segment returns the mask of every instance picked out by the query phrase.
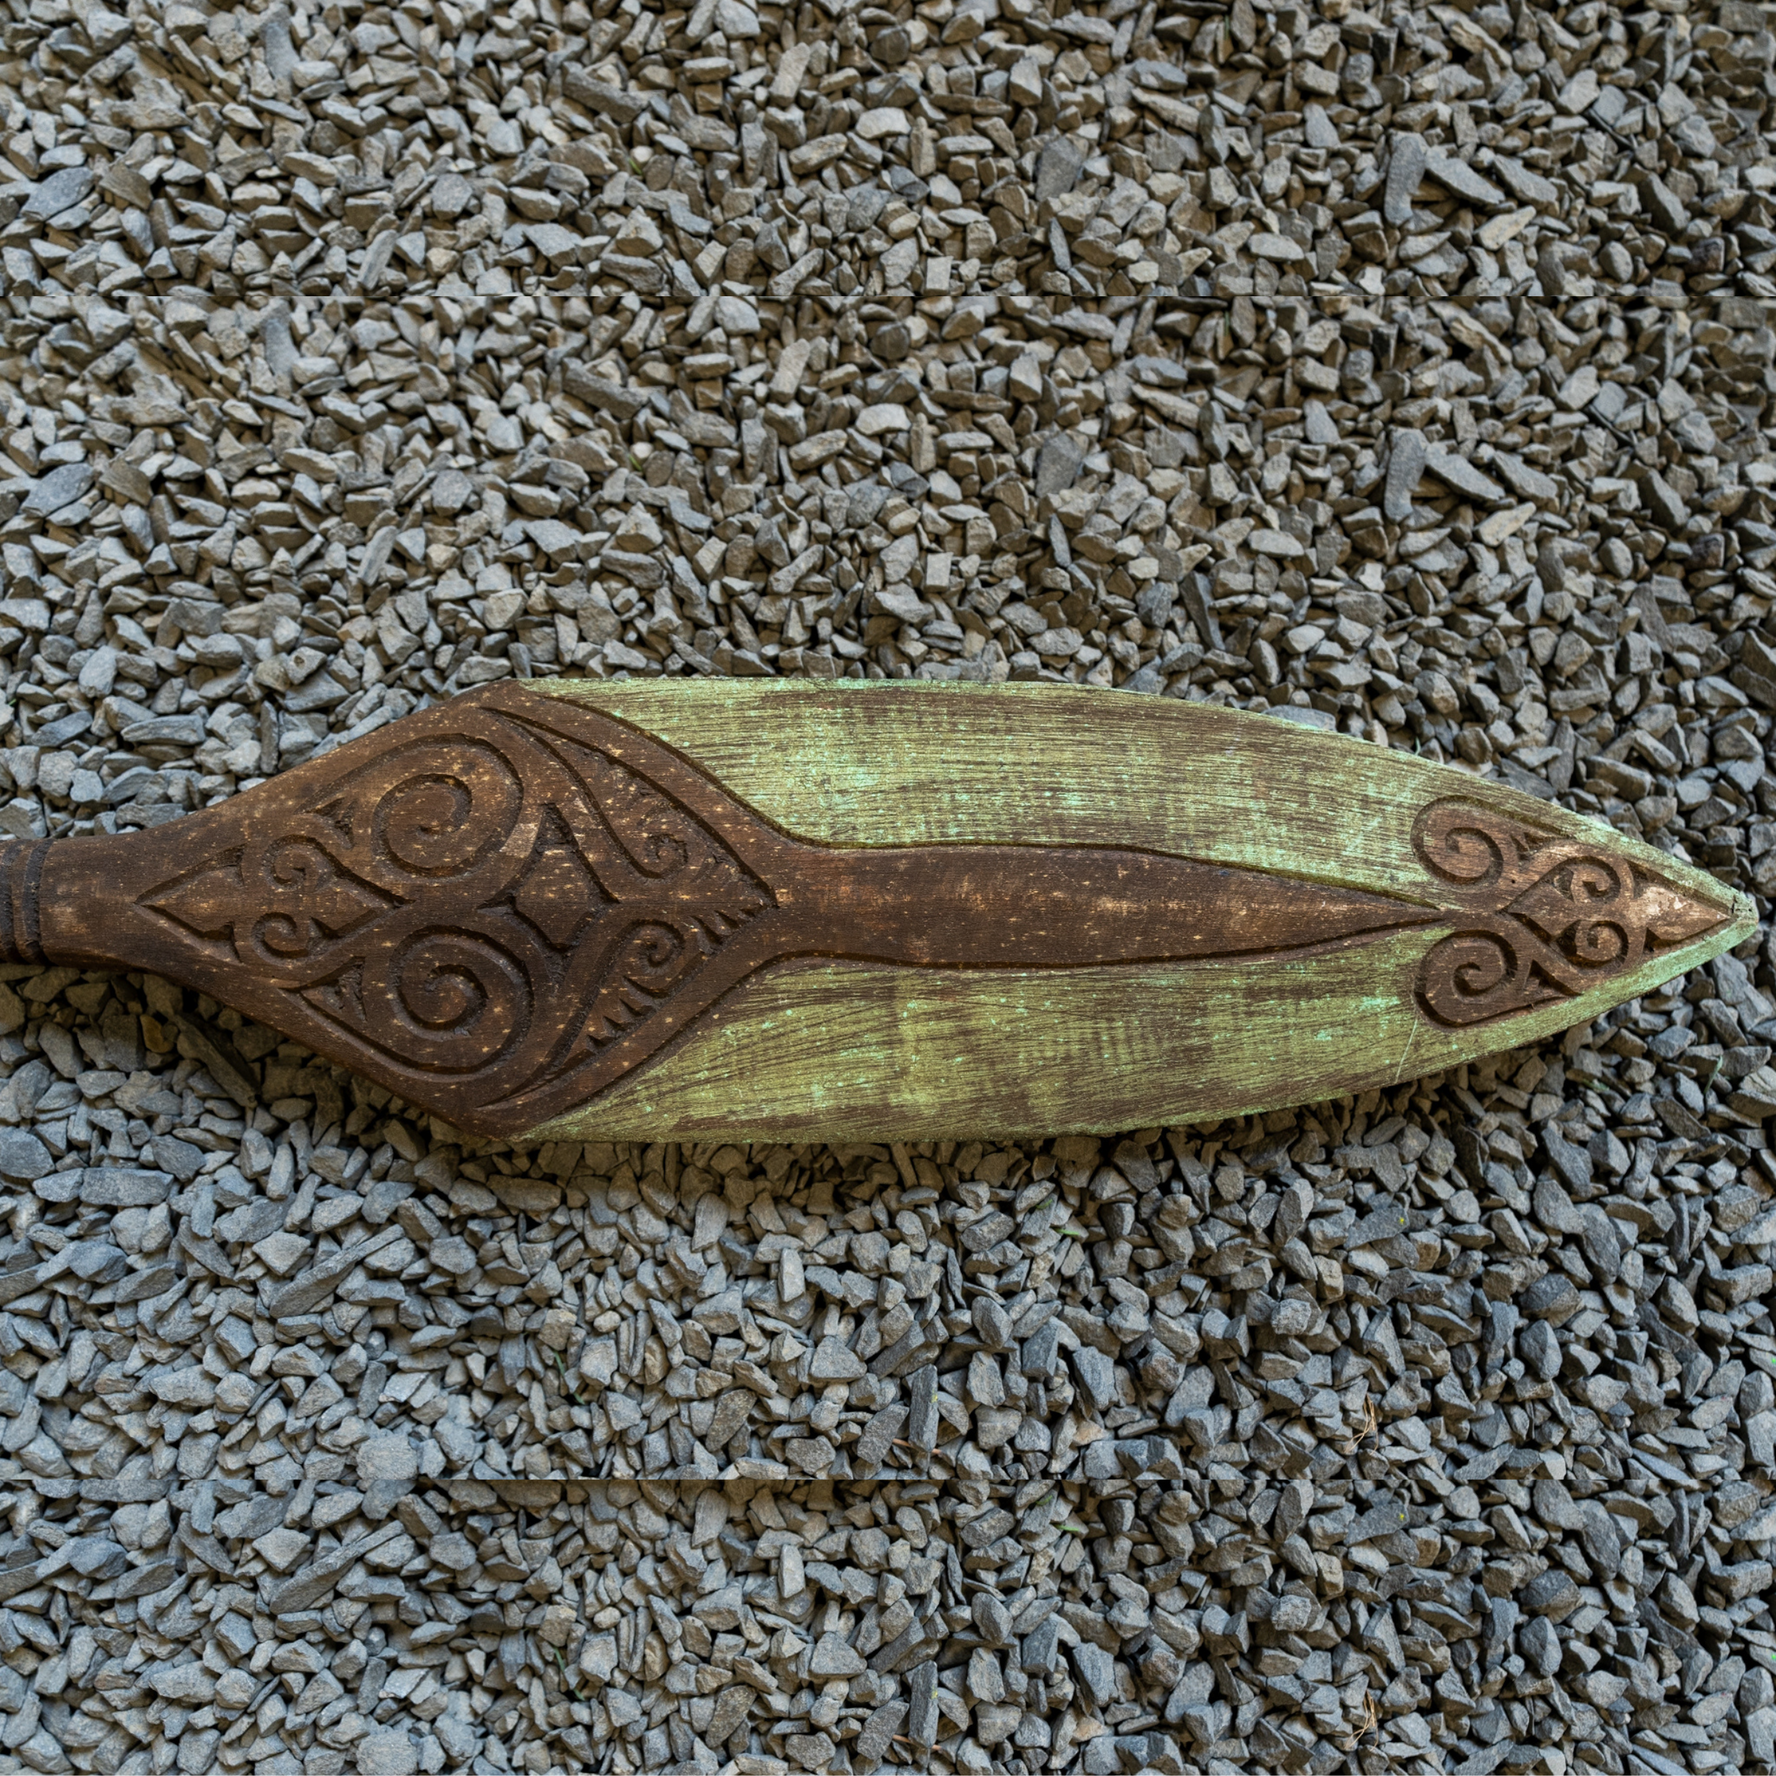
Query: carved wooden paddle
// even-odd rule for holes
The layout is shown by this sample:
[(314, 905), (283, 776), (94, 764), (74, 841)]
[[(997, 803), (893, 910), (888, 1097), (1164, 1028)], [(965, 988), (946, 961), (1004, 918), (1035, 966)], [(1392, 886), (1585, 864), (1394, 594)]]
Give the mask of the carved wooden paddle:
[(210, 993), (472, 1133), (512, 1137), (848, 1139), (1115, 1129), (1223, 1116), (1393, 1083), (1580, 1022), (1737, 944), (1756, 924), (1750, 900), (1614, 831), (1453, 770), (1283, 722), (1176, 702), (1052, 688), (754, 681), (616, 684), (560, 681), (496, 685), (403, 720), (228, 802), (143, 833), (0, 846), (0, 954), (7, 960), (144, 968)]

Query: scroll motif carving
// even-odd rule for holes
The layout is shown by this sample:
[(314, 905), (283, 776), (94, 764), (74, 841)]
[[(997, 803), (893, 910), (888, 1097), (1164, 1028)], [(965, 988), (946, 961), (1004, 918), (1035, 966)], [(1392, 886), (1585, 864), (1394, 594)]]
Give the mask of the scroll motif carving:
[(521, 720), (466, 710), (467, 734), (392, 743), (305, 802), (137, 898), (139, 905), (224, 962), (231, 958), (392, 1067), (475, 1080), (478, 1096), (521, 1092), (546, 1070), (576, 1067), (647, 1020), (750, 919), (772, 903), (769, 892), (713, 830), (622, 759)]
[(1576, 995), (1725, 924), (1725, 913), (1626, 860), (1511, 820), (1475, 804), (1450, 798), (1429, 805), (1417, 820), (1413, 841), (1421, 860), (1450, 890), (1452, 931), (1424, 959), (1417, 988), (1421, 1007), (1437, 1023), (1459, 1029)]

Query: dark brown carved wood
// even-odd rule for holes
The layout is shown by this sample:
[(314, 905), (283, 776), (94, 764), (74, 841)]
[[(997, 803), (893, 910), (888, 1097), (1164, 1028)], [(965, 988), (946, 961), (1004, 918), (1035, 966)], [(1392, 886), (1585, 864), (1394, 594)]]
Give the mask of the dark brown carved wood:
[(1417, 998), (1426, 1017), (1463, 1027), (1567, 995), (1721, 923), (1723, 915), (1624, 862), (1451, 800), (1426, 808), (1414, 833), (1420, 857), (1446, 891), (1439, 906), (1123, 847), (997, 844), (843, 847), (812, 844), (778, 829), (674, 750), (595, 710), (507, 683), (409, 718), (222, 805), (141, 834), (0, 846), (0, 952), (6, 959), (147, 968), (193, 986), (299, 1039), (474, 1133), (513, 1135), (584, 1104), (722, 1013), (724, 996), (763, 967), (819, 957), (940, 969), (1047, 969), (1301, 954), (1411, 927), (1452, 925), (1425, 961)]
[(1597, 847), (1555, 837), (1460, 800), (1442, 800), (1425, 809), (1415, 825), (1414, 845), (1427, 866), (1451, 888), (1456, 929), (1428, 953), (1421, 969), (1419, 999), (1428, 1016), (1447, 1027), (1464, 1028), (1578, 993), (1725, 924), (1722, 913), (1623, 858), (1606, 855)]

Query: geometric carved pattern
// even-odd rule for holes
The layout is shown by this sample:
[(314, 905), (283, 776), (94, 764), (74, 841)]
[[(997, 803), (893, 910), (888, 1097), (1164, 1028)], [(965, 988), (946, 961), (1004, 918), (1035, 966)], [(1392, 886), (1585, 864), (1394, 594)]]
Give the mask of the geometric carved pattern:
[(1427, 806), (1415, 824), (1414, 845), (1423, 863), (1449, 888), (1455, 929), (1426, 955), (1419, 975), (1419, 1002), (1429, 1017), (1448, 1027), (1463, 1028), (1581, 993), (1726, 923), (1727, 915), (1629, 861), (1603, 854), (1595, 847), (1547, 833), (1457, 798)]
[(544, 1075), (574, 1075), (640, 1025), (771, 901), (767, 890), (714, 831), (618, 757), (507, 713), (458, 707), (453, 737), (410, 737), (396, 729), (366, 760), (250, 834), (137, 897), (140, 906), (223, 964), (231, 960), (333, 1027), (339, 1038), (374, 1051), (386, 1067), (468, 1082), (478, 1098), (520, 1098)]

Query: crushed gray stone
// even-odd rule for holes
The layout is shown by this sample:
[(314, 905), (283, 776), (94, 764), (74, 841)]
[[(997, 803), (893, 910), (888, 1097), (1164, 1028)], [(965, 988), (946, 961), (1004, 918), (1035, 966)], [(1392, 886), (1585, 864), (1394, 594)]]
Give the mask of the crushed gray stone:
[[(1776, 897), (1776, 574), (1770, 10), (1745, 0), (1559, 5), (828, 3), (100, 4), (11, 0), (0, 77), (0, 832), (19, 838), (158, 826), (459, 690), (513, 676), (774, 675), (1074, 683), (1262, 711), (1439, 759), (1607, 821), (1760, 897)], [(1557, 1040), (1382, 1093), (1215, 1125), (998, 1146), (481, 1145), (205, 999), (151, 977), (0, 967), (0, 1770), (410, 1776), (417, 1771), (1134, 1771), (1741, 1772), (1774, 1763), (1776, 954), (1761, 940)]]

